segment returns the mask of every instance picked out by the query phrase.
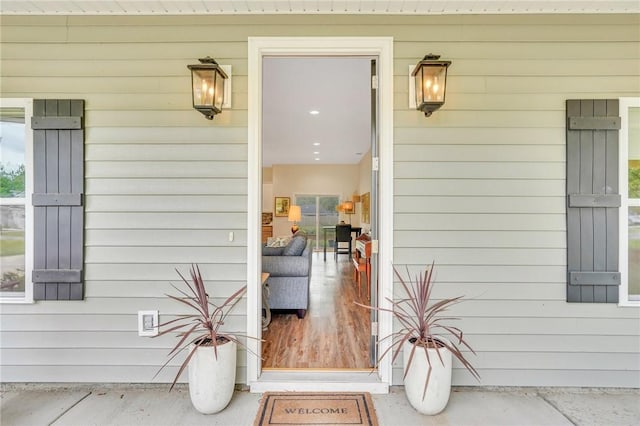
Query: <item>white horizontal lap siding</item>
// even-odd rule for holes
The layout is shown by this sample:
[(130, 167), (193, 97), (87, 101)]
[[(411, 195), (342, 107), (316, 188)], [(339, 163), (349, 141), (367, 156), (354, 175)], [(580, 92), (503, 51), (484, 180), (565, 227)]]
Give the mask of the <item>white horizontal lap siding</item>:
[[(178, 280), (175, 268), (185, 271), (196, 260), (216, 297), (224, 298), (246, 282), (247, 120), (247, 36), (394, 36), (395, 262), (417, 266), (436, 260), (438, 275), (437, 298), (464, 294), (473, 299), (456, 307), (462, 326), (479, 353), (474, 362), (486, 385), (559, 385), (630, 386), (638, 383), (637, 347), (638, 337), (637, 312), (609, 306), (565, 304), (564, 99), (639, 95), (638, 81), (640, 54), (637, 16), (606, 15), (502, 16), (307, 16), (43, 17), (4, 16), (0, 48), (2, 97), (83, 98), (86, 106), (85, 207), (86, 301), (2, 306), (0, 317), (3, 381), (149, 382), (165, 359), (174, 338), (138, 338), (136, 311), (159, 308), (162, 320), (181, 314), (181, 309), (164, 296)], [(233, 67), (233, 108), (209, 122), (190, 107), (188, 64), (207, 54)], [(407, 68), (431, 51), (452, 61), (446, 105), (429, 119), (408, 108)], [(233, 331), (246, 329), (244, 300), (228, 321)], [(454, 376), (455, 384), (476, 384), (457, 364)], [(245, 353), (238, 352), (238, 382), (245, 381)], [(171, 381), (177, 361), (155, 381)], [(401, 380), (400, 366), (395, 366), (395, 381)], [(612, 349), (592, 341), (619, 344)]]
[[(219, 303), (246, 282), (246, 128), (242, 116), (238, 125), (230, 118), (209, 123), (192, 110), (189, 96), (182, 91), (179, 101), (167, 86), (169, 97), (164, 100), (156, 93), (148, 99), (141, 95), (140, 103), (129, 103), (127, 96), (109, 96), (92, 113), (96, 128), (87, 142), (86, 164), (86, 181), (88, 186), (86, 244), (88, 290), (86, 298), (96, 301), (109, 312), (126, 316), (136, 324), (128, 313), (143, 309), (159, 309), (163, 322), (182, 312), (165, 294), (177, 294), (170, 284), (181, 285), (175, 267), (187, 275), (190, 263), (198, 263), (210, 289)], [(110, 332), (114, 344), (106, 343), (107, 356), (99, 357), (109, 375), (127, 374), (142, 382), (149, 381), (166, 360), (166, 355), (176, 341), (172, 335), (148, 343), (135, 332), (125, 332), (117, 329)], [(241, 332), (246, 328), (246, 307), (243, 301), (226, 323), (229, 330)], [(155, 381), (170, 381), (177, 370), (179, 361), (171, 363)], [(238, 356), (239, 381), (243, 380), (246, 361), (241, 351)], [(50, 367), (55, 371), (65, 372), (74, 365), (62, 363)], [(150, 107), (159, 103), (172, 108), (158, 114)], [(140, 345), (151, 350), (146, 360), (138, 355)], [(70, 331), (59, 338), (79, 336), (80, 331)], [(83, 370), (95, 364), (89, 362), (79, 364)], [(123, 110), (130, 119), (122, 121), (119, 117)], [(228, 242), (229, 232), (234, 232), (234, 242)], [(245, 110), (226, 114), (246, 115)], [(157, 67), (156, 61), (145, 61)]]
[[(87, 103), (85, 146), (86, 217), (85, 226), (85, 301), (77, 303), (56, 303), (3, 307), (1, 342), (3, 381), (108, 382), (150, 382), (177, 340), (174, 335), (153, 339), (137, 336), (137, 310), (159, 309), (161, 322), (186, 312), (164, 294), (178, 294), (171, 284), (180, 285), (176, 267), (187, 276), (190, 263), (199, 263), (210, 292), (218, 304), (246, 283), (247, 128), (246, 95), (246, 34), (220, 43), (211, 43), (210, 37), (218, 38), (225, 31), (207, 24), (207, 38), (186, 39), (180, 35), (190, 31), (169, 19), (160, 26), (146, 25), (152, 18), (109, 18), (94, 26), (93, 18), (61, 20), (56, 17), (3, 19), (2, 74), (3, 96), (82, 98)], [(233, 109), (209, 121), (191, 108), (190, 75), (186, 66), (209, 54), (223, 63), (233, 66)], [(227, 330), (243, 333), (246, 328), (246, 304), (243, 299), (226, 322)], [(178, 357), (154, 382), (170, 382), (179, 365)], [(245, 381), (246, 355), (238, 351), (238, 382)], [(30, 47), (47, 53), (46, 66), (40, 66)], [(174, 33), (173, 40), (160, 44), (164, 33)], [(234, 241), (229, 241), (229, 232), (234, 232)]]
[[(394, 263), (410, 265), (411, 272), (436, 261), (436, 299), (465, 295), (467, 300), (451, 310), (478, 355), (469, 357), (482, 376), (481, 385), (556, 386), (639, 386), (640, 321), (638, 311), (603, 305), (581, 306), (566, 303), (565, 132), (565, 100), (572, 98), (609, 98), (640, 93), (640, 43), (637, 16), (618, 17), (620, 25), (614, 30), (597, 24), (584, 26), (579, 18), (555, 16), (548, 20), (543, 17), (513, 17), (523, 25), (513, 26), (507, 17), (498, 17), (492, 26), (480, 18), (464, 17), (459, 43), (427, 36), (395, 42), (394, 244)], [(449, 69), (446, 104), (429, 118), (408, 109), (408, 68), (429, 51), (453, 62)], [(459, 363), (455, 363), (454, 383), (464, 385), (478, 384)], [(401, 363), (394, 366), (394, 383), (402, 383)]]

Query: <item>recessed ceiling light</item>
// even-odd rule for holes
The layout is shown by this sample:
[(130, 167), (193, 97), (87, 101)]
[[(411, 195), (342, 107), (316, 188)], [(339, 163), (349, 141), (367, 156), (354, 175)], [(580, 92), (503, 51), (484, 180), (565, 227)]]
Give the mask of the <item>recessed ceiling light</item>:
[(315, 142), (314, 141), (313, 146), (320, 146), (320, 143), (319, 142)]
[(318, 151), (314, 151), (313, 154), (315, 155), (319, 155), (320, 152)]
[(310, 113), (308, 114), (314, 115), (318, 115), (320, 112), (317, 110), (312, 110), (308, 112)]
[(315, 161), (320, 161), (320, 158), (317, 158), (316, 156)]

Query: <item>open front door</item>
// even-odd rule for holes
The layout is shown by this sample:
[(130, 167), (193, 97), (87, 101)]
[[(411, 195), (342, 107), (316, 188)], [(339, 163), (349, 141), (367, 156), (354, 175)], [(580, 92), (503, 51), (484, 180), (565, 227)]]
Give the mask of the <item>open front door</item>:
[[(378, 252), (377, 248), (378, 238), (378, 176), (379, 166), (378, 139), (377, 124), (378, 98), (377, 94), (378, 90), (377, 59), (371, 59), (371, 156), (372, 160), (370, 210), (370, 220), (372, 245), (371, 260), (371, 306), (378, 306)], [(378, 311), (371, 309), (371, 331), (370, 354), (370, 361), (372, 366), (376, 365), (378, 354)]]

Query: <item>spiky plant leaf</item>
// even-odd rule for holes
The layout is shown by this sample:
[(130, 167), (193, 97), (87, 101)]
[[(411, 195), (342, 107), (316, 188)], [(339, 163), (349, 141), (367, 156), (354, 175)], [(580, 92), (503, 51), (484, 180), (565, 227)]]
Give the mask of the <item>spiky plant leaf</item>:
[(246, 338), (255, 338), (236, 333), (232, 334), (220, 331), (224, 321), (232, 309), (241, 299), (246, 290), (246, 285), (239, 289), (230, 296), (219, 306), (212, 302), (206, 288), (198, 265), (192, 265), (190, 271), (190, 280), (184, 277), (182, 273), (176, 269), (178, 275), (186, 286), (188, 290), (183, 290), (172, 284), (173, 288), (178, 292), (179, 296), (166, 294), (166, 296), (195, 311), (193, 314), (184, 314), (158, 325), (162, 329), (156, 337), (177, 332), (178, 341), (169, 353), (169, 358), (159, 369), (154, 378), (180, 353), (187, 350), (187, 355), (181, 365), (169, 389), (172, 390), (180, 376), (186, 368), (195, 351), (188, 351), (189, 346), (193, 344), (200, 346), (213, 346), (214, 354), (217, 359), (217, 346), (230, 341), (234, 342), (246, 348), (245, 344), (236, 337), (240, 336)]
[[(458, 347), (463, 346), (475, 354), (475, 352), (464, 339), (463, 332), (457, 327), (444, 323), (448, 321), (460, 320), (454, 317), (442, 316), (449, 308), (462, 301), (462, 296), (435, 301), (432, 300), (434, 262), (425, 271), (421, 271), (413, 281), (407, 265), (406, 270), (407, 279), (401, 275), (394, 264), (393, 269), (405, 296), (396, 300), (386, 299), (391, 304), (391, 309), (372, 306), (354, 302), (358, 306), (381, 312), (390, 312), (400, 325), (399, 329), (381, 340), (389, 339), (391, 343), (387, 349), (378, 357), (378, 365), (383, 358), (392, 353), (392, 364), (396, 361), (405, 342), (409, 341), (413, 343), (405, 369), (405, 378), (414, 358), (416, 350), (423, 350), (426, 356), (428, 367), (423, 393), (423, 399), (428, 388), (434, 361), (444, 364), (441, 352), (444, 348), (449, 350), (478, 381), (481, 377)], [(439, 330), (451, 335), (456, 338), (448, 343), (438, 337)], [(435, 349), (438, 360), (433, 360), (427, 349)]]

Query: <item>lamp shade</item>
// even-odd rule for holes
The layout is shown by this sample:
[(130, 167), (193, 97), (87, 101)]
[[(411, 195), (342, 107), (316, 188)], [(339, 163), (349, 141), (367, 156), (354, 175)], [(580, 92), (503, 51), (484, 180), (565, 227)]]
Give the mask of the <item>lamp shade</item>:
[(295, 222), (299, 222), (301, 219), (301, 207), (297, 205), (292, 205), (289, 207), (288, 220), (288, 221)]
[(207, 119), (213, 119), (214, 115), (221, 112), (224, 101), (224, 87), (225, 81), (228, 77), (215, 60), (209, 57), (198, 59), (202, 63), (194, 65), (187, 65), (191, 71), (192, 81), (192, 94), (193, 108), (205, 115)]
[(343, 202), (343, 208), (345, 213), (348, 214), (353, 214), (355, 213), (354, 206), (354, 202), (349, 200)]
[(413, 70), (412, 75), (415, 79), (415, 89), (416, 109), (424, 112), (427, 117), (444, 104), (445, 100), (447, 70), (452, 61), (439, 61), (440, 56), (430, 54), (425, 56), (423, 60), (419, 62)]

